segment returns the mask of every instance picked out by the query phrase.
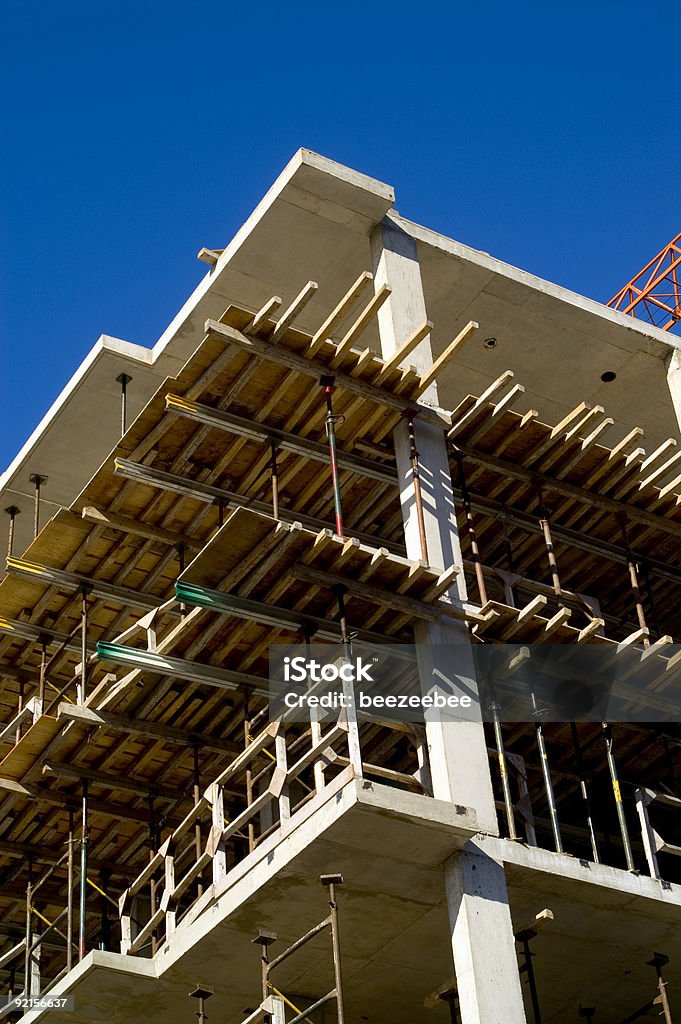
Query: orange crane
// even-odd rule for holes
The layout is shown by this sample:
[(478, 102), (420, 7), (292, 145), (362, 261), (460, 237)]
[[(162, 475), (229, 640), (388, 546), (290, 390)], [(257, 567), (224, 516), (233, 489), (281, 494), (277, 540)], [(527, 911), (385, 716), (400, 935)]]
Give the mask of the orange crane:
[(679, 233), (627, 284), (609, 301), (607, 305), (626, 314), (643, 319), (662, 330), (671, 331), (681, 323), (681, 286), (679, 282), (681, 262), (681, 233)]

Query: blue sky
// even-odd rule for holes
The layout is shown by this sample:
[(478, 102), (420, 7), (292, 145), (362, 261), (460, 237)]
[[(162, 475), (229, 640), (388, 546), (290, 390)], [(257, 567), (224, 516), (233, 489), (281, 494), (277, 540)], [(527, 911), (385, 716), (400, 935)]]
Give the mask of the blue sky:
[(0, 350), (2, 378), (0, 469), (7, 465), (101, 332), (150, 346), (206, 269), (194, 259), (200, 245), (224, 246), (298, 147), (305, 146), (395, 185), (399, 212), (509, 262), (604, 302), (680, 229), (681, 121), (671, 56), (681, 25), (678, 5), (658, 2), (527, 3), (415, 2), (274, 3), (106, 2), (4, 0), (0, 48), (4, 137), (0, 199)]

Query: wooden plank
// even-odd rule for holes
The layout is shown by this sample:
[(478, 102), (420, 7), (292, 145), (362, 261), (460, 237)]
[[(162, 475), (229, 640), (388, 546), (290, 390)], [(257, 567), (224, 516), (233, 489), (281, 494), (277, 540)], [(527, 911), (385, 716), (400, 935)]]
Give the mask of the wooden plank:
[(681, 522), (673, 521), (627, 503), (603, 495), (534, 470), (521, 466), (510, 460), (494, 456), (477, 448), (458, 444), (457, 448), (464, 454), (479, 464), (495, 470), (506, 476), (528, 483), (533, 483), (568, 498), (572, 498), (615, 515), (625, 513), (629, 519), (677, 537), (681, 537)]
[(385, 378), (403, 362), (421, 342), (427, 338), (432, 331), (434, 324), (427, 319), (420, 327), (416, 329), (404, 343), (386, 360), (377, 377), (376, 383), (380, 383)]
[(259, 311), (255, 313), (252, 319), (244, 328), (244, 334), (257, 333), (282, 304), (282, 299), (275, 295), (268, 300)]
[(318, 284), (313, 281), (309, 281), (295, 298), (290, 305), (281, 316), (270, 338), (271, 343), (277, 343), (282, 338), (286, 331), (293, 323), (297, 317), (316, 293), (318, 289)]
[[(440, 614), (450, 614), (450, 606), (440, 603), (431, 605), (424, 601), (397, 594), (344, 576), (325, 572), (317, 567), (311, 568), (298, 561), (290, 570), (292, 577), (307, 583), (332, 587), (343, 585), (348, 593), (370, 602), (428, 621), (436, 621)], [(455, 616), (460, 617), (464, 613), (460, 613)]]
[(202, 749), (218, 753), (236, 755), (239, 750), (238, 745), (227, 740), (222, 741), (204, 737), (202, 734), (190, 730), (174, 728), (165, 724), (118, 714), (81, 705), (59, 704), (57, 718), (69, 720), (89, 728), (100, 726), (118, 732), (122, 732), (165, 740), (187, 747), (198, 746)]
[(62, 726), (54, 716), (41, 715), (24, 734), (19, 741), (8, 753), (0, 763), (0, 775), (7, 779), (21, 780), (36, 763), (47, 746), (60, 730)]
[(347, 316), (353, 304), (368, 287), (373, 280), (373, 275), (367, 271), (363, 271), (314, 335), (307, 350), (307, 356), (312, 357), (324, 344), (326, 340), (332, 338), (334, 332)]
[[(295, 370), (318, 381), (321, 376), (329, 375), (329, 366), (325, 363), (304, 357), (280, 346), (273, 346), (269, 343), (260, 339), (247, 337), (238, 330), (210, 319), (205, 322), (206, 335), (219, 337), (229, 344), (234, 344), (254, 354)], [(379, 388), (362, 380), (336, 370), (334, 374), (336, 386), (358, 395), (381, 406), (396, 410), (401, 413), (414, 410), (414, 403), (406, 400), (383, 388)], [(418, 408), (419, 420), (446, 428), (451, 422), (449, 414), (444, 411), (420, 405)]]
[(197, 253), (197, 259), (213, 267), (217, 262), (224, 249), (210, 249), (203, 246)]
[(373, 318), (377, 315), (379, 310), (391, 294), (392, 290), (387, 284), (383, 283), (353, 323), (336, 347), (336, 352), (330, 365), (336, 366), (340, 363), (344, 354), (349, 351), (364, 332)]
[(510, 370), (506, 370), (476, 399), (474, 403), (459, 419), (454, 422), (448, 432), (448, 437), (452, 438), (462, 430), (484, 410), (486, 404), (506, 383), (514, 378), (514, 373)]
[(416, 397), (422, 395), (435, 381), (438, 375), (453, 358), (457, 351), (464, 343), (478, 328), (479, 324), (474, 321), (470, 321), (459, 333), (421, 378), (415, 393)]
[(82, 509), (82, 518), (101, 526), (175, 546), (181, 544), (188, 548), (199, 550), (203, 546), (202, 542), (185, 534), (165, 529), (160, 526), (145, 523), (138, 520), (133, 520), (109, 511), (103, 512), (93, 506), (88, 506)]
[(148, 797), (153, 796), (162, 799), (168, 799), (174, 802), (182, 798), (183, 794), (176, 789), (156, 784), (152, 780), (146, 781), (136, 781), (128, 775), (115, 775), (83, 767), (74, 767), (70, 765), (47, 762), (43, 765), (42, 771), (43, 775), (79, 781), (86, 780), (103, 788), (115, 791), (129, 792), (139, 796)]

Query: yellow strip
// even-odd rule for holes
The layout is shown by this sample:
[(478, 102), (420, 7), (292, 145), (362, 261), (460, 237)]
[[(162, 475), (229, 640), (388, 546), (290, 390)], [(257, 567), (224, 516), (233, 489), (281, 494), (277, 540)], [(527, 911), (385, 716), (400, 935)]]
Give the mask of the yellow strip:
[(276, 757), (269, 751), (266, 749), (264, 747), (262, 752), (268, 756), (272, 761), (276, 761)]
[(36, 907), (31, 906), (31, 911), (39, 918), (45, 923), (49, 926), (52, 927), (53, 922), (50, 921), (35, 908)]
[(196, 410), (197, 403), (176, 395), (166, 395), (166, 402), (170, 408), (177, 407), (192, 411)]
[(613, 780), (613, 790), (616, 802), (621, 803), (622, 801), (620, 788), (618, 780)]
[(0, 618), (0, 628), (10, 631), (14, 632), (15, 628), (13, 624), (8, 620)]
[(270, 982), (268, 982), (268, 985), (276, 995), (283, 999), (286, 1004), (298, 1015), (305, 1013), (296, 1006), (279, 990)]
[(88, 884), (100, 894), (105, 897), (109, 898), (105, 892), (88, 877), (86, 875), (86, 880)]

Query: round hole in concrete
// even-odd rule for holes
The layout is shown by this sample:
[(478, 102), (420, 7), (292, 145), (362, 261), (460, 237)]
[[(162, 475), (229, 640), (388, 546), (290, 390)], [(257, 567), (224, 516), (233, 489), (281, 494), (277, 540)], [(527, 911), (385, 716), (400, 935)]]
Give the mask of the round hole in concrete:
[(602, 373), (600, 378), (602, 382), (607, 382), (605, 383), (611, 382), (615, 380), (617, 375), (614, 371), (606, 371)]

